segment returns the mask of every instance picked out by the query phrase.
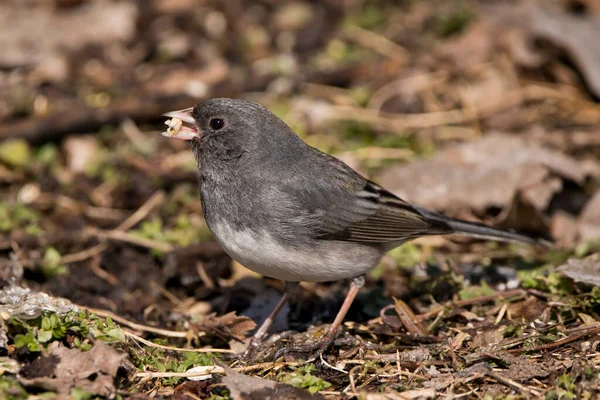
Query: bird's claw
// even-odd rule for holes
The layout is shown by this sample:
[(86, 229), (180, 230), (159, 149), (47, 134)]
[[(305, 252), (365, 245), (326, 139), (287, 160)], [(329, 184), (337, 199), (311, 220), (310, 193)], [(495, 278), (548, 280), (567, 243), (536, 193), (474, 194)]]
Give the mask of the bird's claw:
[(332, 343), (334, 338), (327, 335), (320, 339), (311, 343), (303, 344), (293, 344), (282, 348), (277, 351), (274, 356), (274, 361), (285, 356), (291, 355), (295, 358), (300, 359), (314, 359), (323, 354)]

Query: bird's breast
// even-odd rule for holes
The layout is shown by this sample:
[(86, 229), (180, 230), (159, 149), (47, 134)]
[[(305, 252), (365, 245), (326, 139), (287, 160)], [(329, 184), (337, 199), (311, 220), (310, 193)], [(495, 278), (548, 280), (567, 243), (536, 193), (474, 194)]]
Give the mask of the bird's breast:
[(278, 240), (265, 230), (238, 229), (224, 221), (219, 221), (209, 226), (215, 237), (227, 253), (235, 260), (246, 267), (262, 275), (281, 280), (318, 282), (331, 281), (352, 278), (363, 274), (378, 262), (382, 254), (379, 250), (370, 247), (348, 242), (315, 240), (310, 243), (295, 244), (287, 244)]

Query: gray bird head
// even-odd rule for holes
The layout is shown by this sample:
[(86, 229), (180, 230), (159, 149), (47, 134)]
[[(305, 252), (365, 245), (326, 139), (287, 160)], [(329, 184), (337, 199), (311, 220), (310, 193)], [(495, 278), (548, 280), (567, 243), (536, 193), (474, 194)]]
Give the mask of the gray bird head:
[(303, 147), (304, 143), (287, 125), (266, 108), (259, 104), (245, 100), (224, 98), (215, 98), (196, 105), (195, 107), (168, 113), (164, 115), (177, 118), (190, 125), (181, 127), (180, 131), (173, 133), (163, 133), (163, 135), (184, 140), (189, 140), (196, 157), (201, 164), (220, 162), (261, 159), (261, 164), (270, 159), (285, 155), (289, 156), (295, 146)]

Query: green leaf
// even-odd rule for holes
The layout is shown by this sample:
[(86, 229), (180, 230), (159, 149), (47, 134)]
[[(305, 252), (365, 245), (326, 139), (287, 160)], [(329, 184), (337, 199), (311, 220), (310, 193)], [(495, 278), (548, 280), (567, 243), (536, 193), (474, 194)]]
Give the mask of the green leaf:
[(43, 330), (39, 330), (38, 333), (37, 338), (40, 343), (45, 343), (51, 340), (53, 336), (51, 331), (41, 329)]
[(23, 167), (27, 165), (30, 161), (31, 157), (31, 153), (29, 145), (26, 140), (20, 139), (10, 140), (5, 142), (0, 145), (0, 160), (6, 164), (12, 167)]

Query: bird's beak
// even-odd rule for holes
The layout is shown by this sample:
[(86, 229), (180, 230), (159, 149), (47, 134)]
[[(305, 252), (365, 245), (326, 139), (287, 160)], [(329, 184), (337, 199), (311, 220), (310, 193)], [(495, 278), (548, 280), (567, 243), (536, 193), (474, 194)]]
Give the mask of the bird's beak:
[[(164, 123), (168, 126), (167, 131), (161, 133), (162, 136), (184, 140), (191, 140), (200, 136), (199, 130), (197, 128), (192, 113), (193, 107), (190, 108), (174, 111), (163, 114), (163, 116), (172, 118)], [(184, 122), (190, 125), (183, 125)]]

